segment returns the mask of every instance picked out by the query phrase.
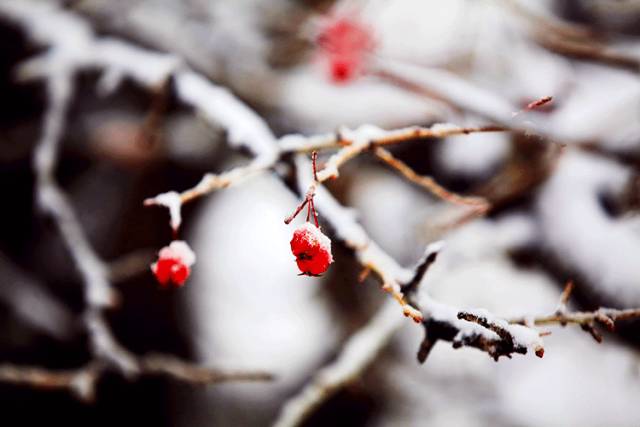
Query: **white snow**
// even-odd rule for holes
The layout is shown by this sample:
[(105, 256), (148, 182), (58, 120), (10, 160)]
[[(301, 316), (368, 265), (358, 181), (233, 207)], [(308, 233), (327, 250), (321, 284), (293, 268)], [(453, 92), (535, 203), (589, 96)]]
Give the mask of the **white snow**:
[(181, 209), (182, 203), (179, 192), (174, 191), (168, 191), (170, 192), (163, 193), (156, 196), (152, 199), (154, 203), (165, 207), (169, 210), (170, 218), (170, 223), (173, 230), (178, 230), (181, 224), (182, 219), (181, 214)]
[(184, 264), (189, 267), (193, 265), (196, 261), (196, 256), (189, 246), (185, 241), (179, 240), (175, 240), (170, 243), (170, 245), (162, 249), (159, 254), (160, 258), (165, 258), (178, 259)]

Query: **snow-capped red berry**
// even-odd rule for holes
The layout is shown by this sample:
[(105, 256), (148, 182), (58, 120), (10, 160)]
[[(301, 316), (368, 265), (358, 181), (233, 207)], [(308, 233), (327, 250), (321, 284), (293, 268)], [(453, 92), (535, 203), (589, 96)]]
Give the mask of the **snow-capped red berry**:
[(322, 27), (317, 38), (317, 43), (323, 55), (328, 61), (330, 73), (333, 81), (337, 83), (344, 83), (363, 71), (368, 53), (374, 49), (375, 45), (371, 29), (355, 19), (348, 17), (328, 18), (324, 27)]
[(158, 261), (151, 265), (151, 269), (159, 283), (163, 286), (167, 286), (170, 284), (180, 287), (185, 283), (191, 272), (190, 268), (195, 262), (196, 258), (194, 253), (185, 241), (172, 241), (169, 245), (161, 249), (158, 254)]
[(325, 272), (333, 261), (331, 250), (331, 242), (329, 238), (321, 232), (319, 228), (308, 221), (295, 230), (292, 239), (290, 243), (292, 252), (296, 258), (297, 265), (302, 274), (312, 276), (316, 276)]

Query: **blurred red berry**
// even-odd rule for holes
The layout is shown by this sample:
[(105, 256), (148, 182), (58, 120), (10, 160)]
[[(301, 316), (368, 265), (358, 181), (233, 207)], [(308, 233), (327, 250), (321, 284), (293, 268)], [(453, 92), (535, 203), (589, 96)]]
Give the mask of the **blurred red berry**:
[(331, 68), (331, 76), (333, 81), (340, 83), (346, 82), (352, 78), (356, 70), (356, 66), (353, 62), (348, 59), (344, 59), (334, 58), (330, 64)]
[(290, 243), (292, 252), (295, 256), (297, 265), (302, 274), (312, 276), (317, 276), (325, 272), (333, 261), (331, 250), (331, 242), (329, 238), (321, 232), (319, 228), (308, 222), (295, 229), (292, 239)]
[(317, 38), (317, 43), (329, 63), (332, 80), (338, 83), (343, 83), (351, 79), (363, 70), (366, 60), (366, 55), (376, 46), (370, 28), (354, 19), (346, 17), (341, 17), (329, 20), (321, 30)]
[(159, 251), (157, 262), (151, 265), (151, 269), (159, 283), (165, 287), (171, 284), (177, 287), (181, 287), (185, 283), (191, 272), (190, 268), (195, 262), (195, 255), (186, 242), (182, 241), (173, 241), (170, 245), (163, 248)]

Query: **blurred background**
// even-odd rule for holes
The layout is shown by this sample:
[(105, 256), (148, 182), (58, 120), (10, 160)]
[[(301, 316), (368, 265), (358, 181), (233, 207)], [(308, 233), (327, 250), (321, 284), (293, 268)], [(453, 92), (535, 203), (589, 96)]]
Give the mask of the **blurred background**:
[[(392, 152), (419, 173), (429, 175), (452, 191), (485, 197), (493, 206), (486, 216), (460, 221), (466, 210), (433, 197), (366, 153), (346, 165), (328, 188), (338, 200), (357, 211), (359, 221), (384, 250), (406, 267), (415, 263), (428, 243), (443, 239), (447, 246), (423, 283), (435, 299), (461, 308), (482, 307), (504, 317), (552, 313), (567, 279), (577, 283), (569, 308), (585, 310), (640, 307), (640, 78), (640, 1), (408, 0), (333, 1), (251, 0), (72, 0), (66, 1), (0, 0), (0, 191), (2, 198), (0, 230), (0, 361), (63, 370), (80, 366), (92, 358), (81, 318), (84, 307), (82, 280), (55, 225), (35, 204), (32, 154), (41, 134), (48, 95), (43, 79), (21, 79), (18, 66), (49, 49), (25, 17), (34, 9), (55, 21), (61, 12), (86, 24), (96, 37), (113, 37), (152, 51), (171, 53), (215, 83), (226, 87), (263, 116), (276, 135), (329, 133), (341, 126), (376, 125), (387, 129), (444, 122), (467, 126), (498, 124), (519, 129), (515, 132), (464, 135), (441, 140), (411, 141), (392, 147)], [(386, 299), (374, 276), (358, 285), (360, 268), (349, 249), (333, 238), (334, 264), (322, 278), (300, 277), (288, 244), (295, 225), (281, 223), (301, 199), (285, 176), (292, 160), (284, 157), (273, 173), (265, 173), (184, 206), (182, 236), (198, 254), (192, 277), (182, 289), (160, 289), (148, 268), (158, 250), (173, 238), (165, 209), (142, 207), (145, 197), (194, 186), (205, 172), (221, 172), (248, 162), (247, 152), (228, 147), (226, 134), (176, 97), (172, 81), (151, 91), (125, 76), (109, 94), (100, 90), (108, 79), (103, 70), (89, 68), (76, 74), (55, 177), (67, 193), (92, 246), (111, 268), (110, 276), (122, 300), (106, 315), (117, 339), (134, 353), (165, 352), (215, 367), (265, 370), (275, 375), (275, 381), (198, 386), (150, 376), (130, 381), (113, 372), (100, 378), (94, 404), (85, 404), (66, 391), (45, 391), (8, 383), (0, 384), (3, 425), (32, 425), (54, 421), (70, 425), (251, 426), (271, 425), (287, 398), (296, 394), (319, 368), (334, 360), (345, 340), (367, 322)], [(640, 422), (640, 334), (637, 321), (623, 323), (599, 345), (577, 327), (550, 327), (543, 360), (529, 354), (495, 362), (480, 351), (438, 343), (423, 366), (415, 360), (423, 330), (408, 320), (360, 377), (322, 404), (304, 425), (399, 426), (638, 426)], [(341, 18), (358, 24), (371, 40), (347, 71), (337, 70), (320, 37), (328, 26)], [(553, 101), (533, 111), (522, 111), (530, 102), (551, 95)], [(60, 37), (76, 37), (68, 25), (58, 25)]]

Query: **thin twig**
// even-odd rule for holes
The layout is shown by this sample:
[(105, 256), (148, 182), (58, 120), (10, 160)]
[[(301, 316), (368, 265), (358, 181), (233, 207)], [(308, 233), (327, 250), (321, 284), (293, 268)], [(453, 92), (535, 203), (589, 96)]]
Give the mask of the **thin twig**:
[(591, 323), (596, 321), (601, 323), (611, 330), (614, 322), (625, 320), (631, 320), (640, 318), (640, 308), (627, 309), (600, 308), (594, 311), (583, 311), (569, 312), (562, 314), (555, 314), (530, 318), (522, 317), (510, 319), (510, 323), (523, 324), (528, 320), (537, 325), (568, 324), (576, 324), (581, 325)]
[(488, 211), (490, 207), (490, 203), (485, 199), (481, 197), (472, 197), (462, 196), (446, 189), (435, 181), (432, 177), (426, 176), (421, 176), (416, 173), (406, 164), (392, 155), (389, 151), (381, 147), (376, 147), (374, 151), (375, 155), (387, 164), (398, 171), (409, 181), (425, 189), (441, 199), (453, 204), (472, 207), (476, 210), (484, 213)]
[(581, 326), (582, 329), (587, 332), (598, 342), (602, 342), (602, 336), (596, 328), (596, 324), (600, 324), (610, 331), (614, 331), (616, 322), (623, 320), (631, 320), (640, 318), (640, 308), (622, 310), (609, 308), (600, 308), (594, 311), (582, 311), (568, 312), (567, 307), (568, 301), (574, 288), (574, 282), (569, 279), (560, 297), (559, 302), (554, 314), (545, 316), (516, 318), (509, 321), (513, 324), (542, 325), (549, 325), (558, 324), (564, 327), (568, 324), (575, 324)]

